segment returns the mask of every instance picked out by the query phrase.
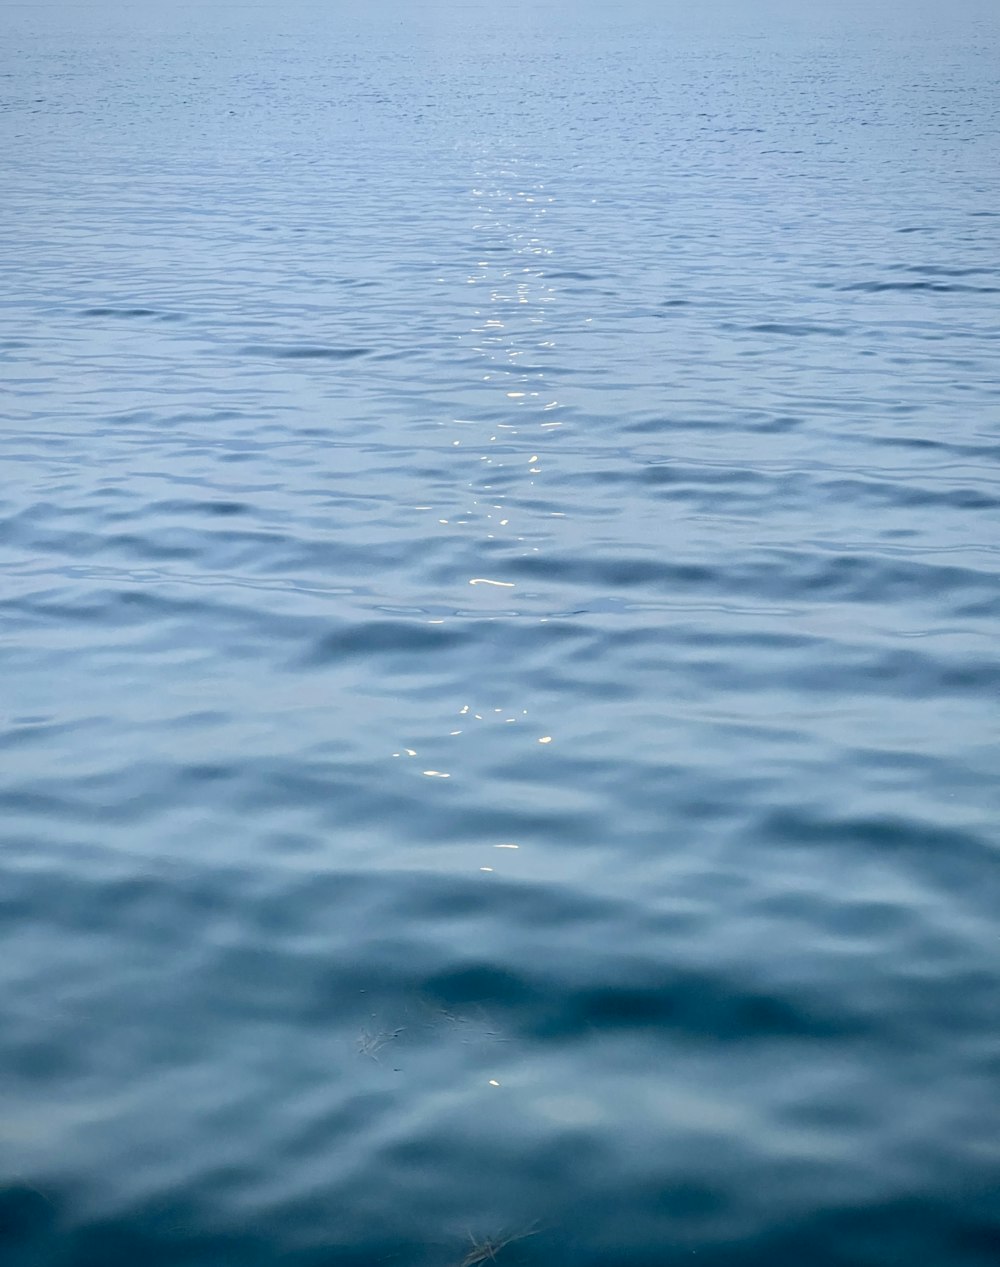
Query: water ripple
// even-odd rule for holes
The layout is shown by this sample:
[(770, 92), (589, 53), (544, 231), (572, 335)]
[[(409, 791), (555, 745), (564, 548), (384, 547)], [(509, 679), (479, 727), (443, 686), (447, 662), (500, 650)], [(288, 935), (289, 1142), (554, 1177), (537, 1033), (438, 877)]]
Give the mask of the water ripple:
[(0, 708), (2, 1112), (0, 1257), (12, 1266), (471, 1267), (486, 1263), (717, 1267), (993, 1267), (1000, 1235), (997, 1205), (998, 589), (996, 13), (979, 2), (805, 13), (577, 6), (569, 23), (535, 4), (384, 6), (355, 14), (302, 5), (127, 6), (13, 5), (0, 130), (6, 161), (0, 351), (7, 393), (0, 513), (4, 679)]

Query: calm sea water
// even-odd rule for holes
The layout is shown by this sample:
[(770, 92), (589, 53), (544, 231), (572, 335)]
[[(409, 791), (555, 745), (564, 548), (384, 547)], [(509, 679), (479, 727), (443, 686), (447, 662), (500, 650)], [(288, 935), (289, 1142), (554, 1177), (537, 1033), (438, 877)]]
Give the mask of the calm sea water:
[(1000, 10), (989, 4), (741, 5), (502, 3), (38, 3), (0, 9), (3, 448), (0, 735), (0, 1246), (5, 1267), (472, 1267), (482, 1262), (543, 1267), (980, 1267), (1000, 1259), (1000, 676), (997, 669), (1000, 530)]

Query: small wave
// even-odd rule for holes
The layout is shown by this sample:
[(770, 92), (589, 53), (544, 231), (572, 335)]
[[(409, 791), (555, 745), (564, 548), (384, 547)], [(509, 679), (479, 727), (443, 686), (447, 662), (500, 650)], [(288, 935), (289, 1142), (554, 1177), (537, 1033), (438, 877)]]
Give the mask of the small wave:
[(914, 281), (910, 282), (898, 281), (867, 281), (839, 287), (842, 292), (876, 293), (893, 292), (915, 293), (919, 292), (936, 293), (958, 293), (991, 294), (1000, 293), (1000, 287), (993, 287), (952, 284), (928, 281)]
[[(848, 329), (841, 327), (802, 323), (790, 323), (766, 322), (741, 328), (755, 333), (766, 333), (801, 337), (813, 335), (824, 335), (834, 337), (843, 337), (849, 333)], [(726, 325), (722, 328), (737, 329), (742, 327)]]
[(283, 360), (318, 360), (341, 361), (356, 359), (370, 354), (373, 349), (361, 347), (344, 347), (301, 345), (270, 345), (252, 344), (243, 346), (240, 350), (242, 355)]
[(158, 318), (162, 320), (177, 319), (177, 315), (146, 307), (94, 307), (82, 310), (80, 315), (89, 318), (110, 318), (123, 319), (146, 318)]

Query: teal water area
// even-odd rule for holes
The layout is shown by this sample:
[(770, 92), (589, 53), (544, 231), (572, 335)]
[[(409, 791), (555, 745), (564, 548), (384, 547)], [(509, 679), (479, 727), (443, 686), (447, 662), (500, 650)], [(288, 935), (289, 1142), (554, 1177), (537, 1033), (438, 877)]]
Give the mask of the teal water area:
[(0, 1255), (5, 1267), (367, 1267), (995, 1267), (1000, 1251), (999, 737), (1000, 325), (999, 10), (987, 4), (841, 6), (400, 2), (191, 5), (61, 0), (0, 9), (2, 471), (0, 511)]

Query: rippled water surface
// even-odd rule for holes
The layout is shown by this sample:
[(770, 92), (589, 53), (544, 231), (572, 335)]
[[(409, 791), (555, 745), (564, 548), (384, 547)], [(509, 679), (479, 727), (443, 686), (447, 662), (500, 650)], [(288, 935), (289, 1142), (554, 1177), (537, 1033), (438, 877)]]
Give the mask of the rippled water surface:
[(1000, 11), (990, 4), (714, 5), (454, 1), (272, 4), (37, 3), (0, 9), (3, 195), (0, 788), (0, 1247), (8, 1267), (458, 1267), (493, 1262), (551, 1267), (984, 1267), (1000, 1259), (1000, 951), (998, 855), (1000, 364)]

